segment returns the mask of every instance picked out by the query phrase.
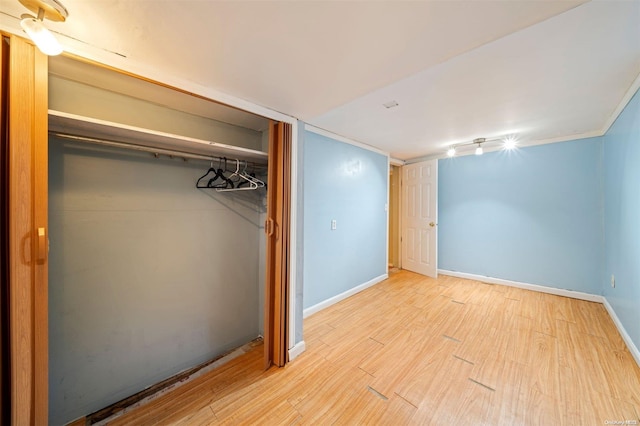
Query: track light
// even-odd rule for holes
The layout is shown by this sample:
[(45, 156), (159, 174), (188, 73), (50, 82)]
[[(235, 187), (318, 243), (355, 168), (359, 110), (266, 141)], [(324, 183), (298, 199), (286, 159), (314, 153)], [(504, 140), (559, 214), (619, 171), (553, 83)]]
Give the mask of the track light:
[(23, 29), (40, 50), (47, 55), (54, 56), (62, 53), (63, 49), (53, 35), (43, 26), (42, 21), (29, 15), (23, 15), (23, 18), (20, 23)]
[(476, 149), (475, 150), (475, 155), (479, 155), (478, 156), (483, 154), (483, 149), (481, 144), (487, 140), (484, 138), (478, 138), (474, 140), (473, 143), (478, 145)]
[(504, 147), (506, 150), (510, 150), (515, 148), (516, 144), (516, 140), (514, 137), (508, 136), (510, 137), (505, 138), (504, 143)]
[(38, 17), (27, 14), (22, 14), (20, 23), (22, 28), (34, 43), (44, 54), (52, 56), (62, 53), (63, 49), (51, 32), (45, 28), (43, 22), (45, 18), (55, 21), (65, 21), (68, 15), (66, 8), (56, 0), (19, 0), (23, 5), (38, 15)]
[(447, 152), (447, 157), (453, 157), (459, 154), (459, 151), (463, 155), (470, 152), (473, 146), (475, 148), (474, 153), (478, 156), (483, 155), (484, 151), (484, 145), (488, 143), (491, 148), (498, 144), (502, 144), (502, 148), (506, 150), (511, 150), (516, 148), (518, 139), (516, 135), (511, 135), (504, 138), (494, 138), (490, 139), (482, 138), (477, 138), (470, 142), (458, 143), (454, 145), (449, 145)]

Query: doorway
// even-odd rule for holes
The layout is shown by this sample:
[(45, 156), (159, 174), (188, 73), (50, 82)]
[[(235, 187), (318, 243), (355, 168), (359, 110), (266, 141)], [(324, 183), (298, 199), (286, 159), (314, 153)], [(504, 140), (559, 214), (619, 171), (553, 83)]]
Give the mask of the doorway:
[(400, 217), (401, 171), (401, 167), (391, 164), (389, 168), (389, 225), (388, 270), (401, 269), (400, 238)]

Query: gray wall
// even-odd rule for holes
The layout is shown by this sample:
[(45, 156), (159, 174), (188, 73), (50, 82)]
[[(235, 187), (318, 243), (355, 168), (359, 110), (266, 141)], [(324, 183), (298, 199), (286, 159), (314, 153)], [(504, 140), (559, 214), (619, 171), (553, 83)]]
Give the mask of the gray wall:
[(263, 133), (245, 128), (179, 111), (138, 99), (51, 75), (49, 79), (49, 109), (148, 129), (257, 150), (261, 150), (263, 146)]
[(261, 313), (259, 302), (259, 278), (262, 193), (219, 193), (195, 189), (195, 182), (209, 164), (165, 158), (155, 159), (149, 155), (50, 139), (49, 173), (50, 267), (49, 271), (50, 395), (50, 422), (60, 424), (95, 411), (175, 374), (255, 338), (259, 333)]

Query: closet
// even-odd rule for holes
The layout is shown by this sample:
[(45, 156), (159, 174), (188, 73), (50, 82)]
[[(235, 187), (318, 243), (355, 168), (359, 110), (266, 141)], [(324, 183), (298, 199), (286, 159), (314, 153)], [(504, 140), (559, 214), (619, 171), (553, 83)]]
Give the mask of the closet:
[(287, 179), (288, 149), (277, 141), (291, 140), (287, 125), (103, 67), (64, 56), (49, 58), (48, 167), (49, 273), (49, 422), (55, 424), (72, 421), (126, 398), (176, 374), (220, 356), (261, 336), (265, 336), (265, 362), (283, 365), (286, 342), (287, 242), (288, 216)]

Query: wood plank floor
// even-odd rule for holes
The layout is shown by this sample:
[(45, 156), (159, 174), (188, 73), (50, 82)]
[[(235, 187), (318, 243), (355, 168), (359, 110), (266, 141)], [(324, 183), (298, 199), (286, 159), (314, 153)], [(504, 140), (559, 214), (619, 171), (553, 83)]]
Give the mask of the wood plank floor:
[(343, 424), (600, 425), (616, 420), (640, 425), (640, 371), (606, 311), (601, 304), (445, 276), (433, 280), (404, 270), (391, 275), (389, 279), (306, 319), (303, 330), (308, 351), (282, 369), (262, 370), (262, 346), (228, 364), (112, 421), (111, 425), (183, 424), (188, 425), (228, 424)]

